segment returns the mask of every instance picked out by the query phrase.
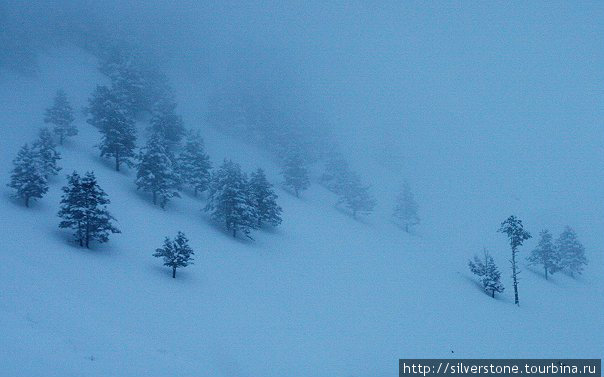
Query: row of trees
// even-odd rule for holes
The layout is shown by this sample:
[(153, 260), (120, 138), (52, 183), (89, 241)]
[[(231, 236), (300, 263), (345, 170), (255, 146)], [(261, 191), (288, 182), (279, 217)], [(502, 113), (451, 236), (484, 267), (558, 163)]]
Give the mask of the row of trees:
[[(536, 248), (532, 250), (531, 254), (527, 259), (529, 265), (538, 265), (544, 268), (545, 277), (558, 271), (566, 270), (572, 275), (581, 274), (587, 262), (583, 245), (579, 242), (575, 231), (567, 225), (554, 244), (552, 236), (548, 230), (543, 230), (540, 234), (540, 240)], [(506, 234), (509, 240), (512, 253), (511, 264), (514, 290), (515, 304), (519, 306), (518, 283), (518, 276), (520, 272), (517, 265), (516, 255), (525, 241), (531, 238), (530, 233), (525, 230), (521, 220), (514, 216), (510, 216), (501, 225), (499, 232)], [(504, 287), (501, 281), (501, 275), (491, 256), (485, 248), (483, 257), (475, 256), (468, 264), (471, 272), (480, 277), (483, 288), (493, 296), (504, 291)]]

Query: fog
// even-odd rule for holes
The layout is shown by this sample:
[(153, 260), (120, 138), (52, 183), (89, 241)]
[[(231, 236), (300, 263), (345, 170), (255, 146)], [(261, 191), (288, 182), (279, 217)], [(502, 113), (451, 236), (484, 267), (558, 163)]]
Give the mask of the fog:
[(127, 41), (138, 48), (167, 72), (175, 88), (178, 104), (188, 123), (203, 124), (209, 96), (218, 88), (228, 85), (277, 98), (278, 107), (302, 114), (308, 128), (328, 129), (349, 159), (379, 191), (380, 175), (393, 175), (409, 181), (420, 199), (427, 225), (441, 226), (450, 215), (460, 229), (474, 226), (478, 215), (492, 208), (494, 212), (481, 219), (481, 230), (496, 228), (498, 219), (515, 211), (528, 215), (535, 226), (573, 224), (593, 238), (591, 247), (603, 243), (603, 141), (604, 26), (601, 21), (604, 4), (596, 2), (578, 4), (558, 2), (543, 4), (387, 2), (361, 1), (307, 2), (79, 1), (53, 2), (5, 2), (1, 7), (3, 53), (0, 64), (27, 74), (35, 74), (35, 54), (64, 44), (90, 45), (101, 35)]

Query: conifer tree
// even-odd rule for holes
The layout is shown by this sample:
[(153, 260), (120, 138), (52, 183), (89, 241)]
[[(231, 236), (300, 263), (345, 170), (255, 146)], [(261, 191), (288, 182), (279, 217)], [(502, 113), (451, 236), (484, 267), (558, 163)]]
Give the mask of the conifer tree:
[(212, 174), (212, 179), (210, 184), (208, 200), (205, 210), (211, 214), (212, 219), (223, 223), (228, 231), (232, 232), (234, 238), (239, 230), (249, 238), (251, 230), (256, 229), (258, 225), (256, 208), (248, 189), (248, 183), (246, 175), (241, 171), (241, 167), (237, 164), (229, 160), (224, 160), (223, 164)]
[(117, 93), (104, 86), (98, 86), (90, 100), (90, 104), (87, 110), (90, 116), (87, 122), (97, 128), (102, 136), (101, 142), (98, 146), (101, 152), (101, 157), (115, 158), (115, 170), (120, 172), (120, 167), (122, 163), (132, 167), (132, 159), (135, 154), (136, 131), (133, 119), (125, 103), (124, 104)]
[(55, 150), (56, 146), (52, 138), (52, 133), (46, 128), (40, 129), (39, 138), (34, 142), (32, 151), (35, 155), (41, 170), (46, 178), (57, 175), (61, 169), (56, 162), (61, 159), (60, 153)]
[(468, 263), (471, 272), (480, 277), (482, 285), (486, 292), (490, 292), (492, 297), (494, 298), (496, 293), (500, 293), (504, 291), (504, 287), (500, 280), (501, 275), (491, 256), (485, 248), (484, 253), (484, 258), (482, 259), (477, 256), (474, 256), (474, 261), (470, 260)]
[(209, 185), (211, 164), (208, 155), (205, 153), (203, 140), (198, 132), (192, 132), (187, 133), (187, 138), (184, 147), (177, 160), (178, 169), (183, 183), (191, 186), (194, 190), (195, 197), (200, 192), (207, 190)]
[(250, 175), (249, 190), (256, 208), (258, 225), (259, 227), (265, 224), (268, 224), (274, 226), (278, 226), (282, 221), (281, 215), (282, 209), (277, 203), (276, 201), (278, 197), (273, 189), (273, 185), (269, 183), (263, 170), (262, 169), (258, 169)]
[(47, 193), (48, 189), (47, 179), (41, 169), (36, 155), (26, 143), (19, 151), (16, 157), (13, 161), (14, 167), (11, 174), (11, 179), (8, 186), (15, 190), (15, 197), (23, 199), (26, 207), (29, 207), (30, 199), (41, 198)]
[(73, 123), (74, 119), (73, 110), (64, 91), (62, 90), (58, 90), (54, 99), (54, 105), (46, 110), (44, 120), (45, 123), (50, 123), (54, 125), (53, 131), (59, 138), (60, 145), (63, 145), (64, 139), (78, 134), (78, 131), (76, 127)]
[(369, 186), (363, 186), (358, 175), (351, 173), (348, 176), (346, 181), (342, 182), (340, 187), (338, 188), (340, 199), (339, 197), (338, 204), (344, 204), (348, 209), (352, 211), (353, 218), (356, 218), (358, 213), (368, 214), (372, 212), (376, 204), (375, 200), (369, 191)]
[(410, 227), (419, 224), (420, 220), (418, 213), (418, 205), (414, 198), (413, 194), (407, 184), (404, 184), (401, 191), (397, 197), (393, 215), (401, 224), (408, 233)]
[(574, 230), (567, 225), (564, 230), (560, 235), (556, 241), (556, 248), (559, 255), (560, 267), (568, 270), (573, 277), (577, 274), (581, 274), (584, 268), (583, 266), (587, 265), (587, 260), (585, 256), (585, 249), (578, 239)]
[(552, 239), (553, 238), (549, 231), (547, 229), (540, 231), (540, 239), (537, 247), (532, 250), (531, 254), (527, 259), (530, 265), (539, 265), (543, 266), (546, 280), (548, 279), (548, 274), (554, 274), (559, 268), (560, 261), (559, 254), (553, 244)]
[(153, 134), (148, 141), (147, 145), (139, 154), (138, 159), (136, 184), (138, 189), (153, 194), (153, 205), (158, 203), (163, 210), (166, 204), (174, 197), (180, 197), (178, 190), (180, 183), (180, 178), (176, 169), (174, 156), (168, 151), (162, 136), (158, 134)]
[(175, 111), (176, 107), (176, 103), (170, 98), (164, 98), (155, 104), (152, 111), (151, 126), (150, 128), (153, 133), (158, 133), (165, 139), (169, 146), (177, 145), (181, 140), (185, 132), (184, 124), (181, 116), (177, 115)]
[(188, 240), (184, 234), (180, 230), (173, 241), (167, 237), (165, 238), (163, 247), (156, 250), (153, 256), (159, 258), (163, 258), (164, 265), (172, 268), (172, 277), (175, 278), (176, 274), (176, 269), (193, 264), (193, 258), (194, 252), (188, 243)]
[(297, 198), (300, 192), (309, 188), (310, 184), (309, 174), (304, 162), (299, 153), (292, 153), (285, 157), (284, 165), (282, 170), (282, 174), (284, 178), (284, 185), (294, 191)]
[(106, 194), (99, 186), (93, 172), (87, 172), (83, 178), (79, 176), (76, 172), (74, 172), (66, 178), (69, 180), (67, 186), (63, 187), (63, 193), (61, 202), (61, 206), (58, 216), (63, 219), (59, 225), (60, 228), (69, 228), (74, 230), (74, 237), (80, 246), (84, 246), (89, 249), (90, 241), (96, 240), (101, 243), (107, 242), (111, 233), (121, 233), (112, 223), (116, 219), (107, 211), (107, 206), (110, 202)]
[(519, 247), (523, 245), (524, 241), (531, 238), (530, 232), (525, 231), (521, 220), (512, 215), (502, 223), (499, 232), (504, 233), (508, 236), (512, 252), (512, 257), (511, 261), (512, 269), (512, 274), (515, 298), (515, 304), (519, 306), (518, 287), (518, 274), (519, 272), (517, 267), (516, 256)]

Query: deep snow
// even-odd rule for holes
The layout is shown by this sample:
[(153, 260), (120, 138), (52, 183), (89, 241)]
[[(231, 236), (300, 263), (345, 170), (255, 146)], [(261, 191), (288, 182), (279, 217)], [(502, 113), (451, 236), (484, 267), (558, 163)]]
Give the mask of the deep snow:
[[(556, 218), (555, 193), (536, 203), (540, 187), (531, 184), (514, 199), (496, 200), (488, 198), (489, 185), (479, 176), (474, 177), (479, 199), (468, 199), (468, 192), (451, 185), (440, 191), (422, 184), (422, 173), (415, 176), (423, 223), (414, 235), (407, 235), (390, 222), (388, 199), (392, 192), (387, 172), (371, 163), (361, 164), (376, 187), (380, 207), (372, 216), (356, 221), (333, 205), (336, 197), (316, 183), (299, 200), (279, 188), (279, 201), (284, 211), (283, 225), (276, 230), (255, 232), (255, 241), (236, 240), (212, 224), (202, 210), (205, 201), (187, 195), (170, 203), (165, 211), (153, 206), (147, 196), (136, 191), (133, 170), (117, 174), (93, 147), (99, 136), (78, 111), (77, 124), (81, 133), (62, 148), (61, 175), (53, 180), (48, 195), (28, 209), (10, 197), (10, 188), (3, 186), (0, 203), (0, 253), (0, 376), (285, 376), (392, 376), (397, 374), (398, 358), (429, 357), (523, 357), (604, 357), (604, 260), (601, 247), (601, 203), (585, 203), (581, 197), (566, 198), (581, 209), (572, 222), (585, 244), (590, 262), (585, 274), (575, 280), (561, 273), (546, 282), (539, 271), (524, 266), (524, 259), (537, 240), (533, 239), (521, 250), (520, 308), (514, 306), (506, 239), (495, 231), (508, 214), (518, 213), (536, 239), (541, 227), (550, 227), (556, 236), (566, 219)], [(0, 178), (7, 183), (12, 159), (21, 144), (31, 141), (42, 124), (43, 109), (48, 106), (57, 87), (64, 87), (76, 110), (84, 106), (93, 87), (104, 80), (96, 71), (94, 59), (80, 52), (62, 49), (43, 56), (39, 77), (26, 78), (0, 72)], [(118, 221), (122, 234), (112, 236), (110, 242), (88, 250), (77, 248), (68, 231), (59, 230), (56, 215), (65, 173), (93, 170), (112, 202), (109, 208)], [(228, 156), (248, 170), (264, 167), (273, 183), (279, 182), (278, 169), (263, 152), (213, 133), (188, 106), (184, 106), (187, 126), (200, 127), (214, 166)], [(481, 290), (467, 269), (467, 259), (488, 246), (502, 272), (506, 291), (494, 301)], [(174, 236), (179, 229), (185, 232), (196, 252), (194, 265), (178, 271), (175, 280), (152, 254), (166, 236)], [(601, 156), (585, 156), (594, 164), (602, 164)], [(420, 166), (411, 166), (408, 171), (420, 171)]]

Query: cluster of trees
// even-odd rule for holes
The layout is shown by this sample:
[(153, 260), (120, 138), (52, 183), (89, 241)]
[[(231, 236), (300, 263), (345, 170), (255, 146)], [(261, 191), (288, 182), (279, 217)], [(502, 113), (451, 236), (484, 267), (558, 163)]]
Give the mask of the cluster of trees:
[(212, 219), (223, 224), (227, 231), (231, 231), (234, 238), (239, 231), (249, 238), (252, 230), (257, 229), (265, 225), (278, 226), (282, 221), (281, 215), (282, 209), (276, 202), (277, 196), (262, 169), (258, 169), (248, 177), (246, 173), (242, 171), (240, 165), (229, 160), (225, 160), (219, 168), (213, 171), (209, 186), (208, 201), (204, 211), (210, 213)]
[(29, 207), (31, 199), (40, 199), (48, 192), (48, 180), (53, 176), (57, 175), (61, 168), (57, 165), (62, 156), (56, 149), (56, 145), (50, 130), (46, 128), (40, 130), (38, 138), (30, 145), (26, 144), (21, 147), (17, 155), (13, 161), (13, 167), (10, 180), (8, 186), (15, 190), (14, 196), (24, 201), (26, 207)]
[(346, 162), (343, 158), (331, 158), (325, 165), (325, 171), (320, 178), (321, 183), (331, 191), (338, 195), (337, 205), (342, 205), (351, 211), (354, 219), (359, 214), (369, 214), (375, 209), (376, 201), (370, 191), (370, 186), (363, 184), (360, 178), (355, 172), (351, 171)]
[[(569, 272), (571, 276), (582, 273), (584, 267), (587, 263), (584, 246), (579, 242), (576, 233), (567, 225), (554, 244), (552, 234), (547, 230), (543, 230), (540, 234), (540, 239), (536, 248), (532, 250), (531, 254), (527, 259), (529, 265), (538, 265), (544, 268), (545, 277), (558, 271), (565, 270)], [(512, 252), (511, 265), (514, 290), (515, 304), (519, 306), (518, 283), (518, 276), (519, 272), (516, 256), (524, 242), (532, 237), (530, 233), (525, 230), (521, 220), (514, 216), (509, 216), (501, 225), (498, 231), (507, 235)], [(485, 250), (483, 258), (476, 256), (468, 262), (471, 272), (480, 277), (484, 289), (494, 297), (495, 293), (503, 293), (504, 287), (500, 280), (501, 275), (491, 255)]]
[(545, 229), (540, 232), (540, 239), (536, 248), (532, 250), (531, 254), (527, 259), (529, 265), (542, 266), (546, 280), (548, 279), (548, 274), (553, 274), (559, 271), (567, 271), (572, 277), (576, 274), (581, 274), (587, 262), (585, 255), (585, 248), (578, 239), (576, 232), (571, 227), (566, 226), (554, 243), (553, 237), (549, 231)]

